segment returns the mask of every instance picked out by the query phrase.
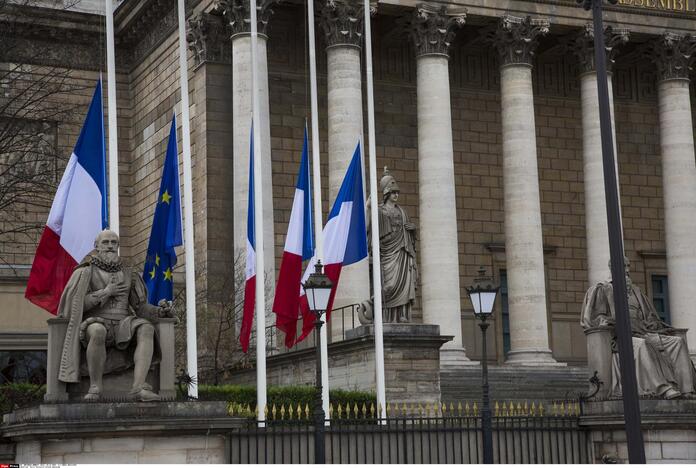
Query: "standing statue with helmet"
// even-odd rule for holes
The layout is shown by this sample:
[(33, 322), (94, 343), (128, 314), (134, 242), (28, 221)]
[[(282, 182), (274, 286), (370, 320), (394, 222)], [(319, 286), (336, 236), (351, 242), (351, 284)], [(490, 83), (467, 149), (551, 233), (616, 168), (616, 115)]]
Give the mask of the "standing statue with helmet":
[[(378, 207), (381, 270), (382, 276), (383, 310), (383, 323), (406, 323), (411, 321), (411, 311), (415, 301), (418, 276), (415, 245), (416, 235), (416, 225), (411, 222), (404, 209), (397, 204), (400, 193), (400, 189), (395, 179), (385, 166), (383, 177), (380, 182), (380, 188), (382, 195), (382, 202)], [(361, 304), (361, 322), (371, 321), (372, 316), (371, 301)], [(372, 228), (368, 224), (368, 230)], [(368, 210), (370, 203), (368, 199)]]

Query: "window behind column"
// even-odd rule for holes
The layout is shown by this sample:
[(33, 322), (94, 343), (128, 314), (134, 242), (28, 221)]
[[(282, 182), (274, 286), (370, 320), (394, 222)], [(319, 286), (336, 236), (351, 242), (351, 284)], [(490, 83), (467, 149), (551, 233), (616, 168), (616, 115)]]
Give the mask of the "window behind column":
[(668, 324), (671, 324), (668, 295), (668, 279), (666, 275), (651, 275), (652, 283), (652, 299), (655, 309), (662, 320)]

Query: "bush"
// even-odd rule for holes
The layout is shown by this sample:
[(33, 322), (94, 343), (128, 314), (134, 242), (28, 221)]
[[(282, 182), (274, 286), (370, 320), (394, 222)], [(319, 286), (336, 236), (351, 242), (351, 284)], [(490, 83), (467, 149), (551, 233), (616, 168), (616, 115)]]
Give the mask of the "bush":
[(29, 405), (33, 403), (42, 401), (45, 390), (45, 385), (41, 385), (29, 383), (7, 383), (0, 385), (0, 414), (10, 412), (17, 408)]

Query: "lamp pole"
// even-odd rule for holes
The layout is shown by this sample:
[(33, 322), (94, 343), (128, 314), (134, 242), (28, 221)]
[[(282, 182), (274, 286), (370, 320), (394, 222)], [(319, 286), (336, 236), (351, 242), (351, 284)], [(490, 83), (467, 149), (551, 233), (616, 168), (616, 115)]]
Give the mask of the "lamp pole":
[[(602, 9), (602, 0), (577, 0), (585, 10), (592, 10), (593, 19), (595, 63), (598, 91), (601, 140), (607, 213), (613, 292), (616, 320), (615, 329), (618, 345), (624, 413), (629, 463), (634, 464), (646, 464), (641, 424), (641, 419), (634, 359), (631, 328), (628, 310), (628, 299), (625, 275), (624, 254), (614, 151), (606, 67), (606, 58)], [(616, 4), (618, 0), (609, 0), (611, 4)]]
[(485, 315), (481, 315), (481, 320), (479, 324), (482, 334), (482, 409), (481, 413), (482, 419), (483, 445), (483, 464), (493, 464), (492, 420), (489, 397), (488, 368), (487, 365), (487, 348), (486, 333), (489, 326)]
[(322, 389), (322, 371), (321, 360), (322, 354), (321, 349), (321, 328), (323, 323), (322, 318), (323, 311), (315, 311), (316, 317), (315, 326), (316, 348), (316, 392), (314, 410), (314, 438), (315, 464), (325, 464), (325, 413), (323, 408)]

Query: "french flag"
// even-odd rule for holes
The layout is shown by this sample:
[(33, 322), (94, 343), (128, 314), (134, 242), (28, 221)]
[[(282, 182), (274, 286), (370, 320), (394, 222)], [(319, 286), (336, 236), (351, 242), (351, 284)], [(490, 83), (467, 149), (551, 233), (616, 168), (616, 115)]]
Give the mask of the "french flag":
[[(335, 295), (339, 282), (342, 267), (355, 263), (367, 257), (367, 237), (365, 219), (365, 206), (363, 192), (360, 143), (358, 143), (351, 161), (323, 231), (324, 272), (329, 277), (333, 284), (326, 313), (328, 323)], [(300, 307), (303, 319), (303, 327), (302, 334), (297, 341), (301, 341), (308, 336), (314, 327), (315, 319), (309, 308), (306, 294), (302, 289), (300, 300)], [(302, 279), (302, 284), (306, 281), (311, 273), (315, 271), (316, 256), (311, 259)]]
[(308, 154), (308, 145), (307, 130), (305, 126), (304, 142), (300, 167), (286, 239), (272, 311), (276, 314), (276, 327), (285, 333), (285, 344), (289, 349), (295, 342), (300, 300), (300, 283), (302, 275), (302, 261), (312, 258), (314, 251), (311, 204), (312, 199), (311, 194)]
[(254, 207), (254, 156), (253, 123), (252, 125), (250, 143), (249, 187), (248, 200), (247, 236), (246, 255), (245, 282), (243, 313), (240, 334), (240, 342), (243, 352), (247, 352), (248, 350), (254, 315), (256, 283), (256, 262), (254, 216), (255, 218)]
[(97, 84), (82, 130), (59, 185), (42, 235), (33, 262), (25, 294), (28, 300), (51, 313), (56, 314), (62, 292), (74, 269), (83, 258), (93, 250), (95, 238), (107, 225), (107, 207), (105, 148), (102, 102), (102, 86), (100, 80)]

